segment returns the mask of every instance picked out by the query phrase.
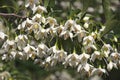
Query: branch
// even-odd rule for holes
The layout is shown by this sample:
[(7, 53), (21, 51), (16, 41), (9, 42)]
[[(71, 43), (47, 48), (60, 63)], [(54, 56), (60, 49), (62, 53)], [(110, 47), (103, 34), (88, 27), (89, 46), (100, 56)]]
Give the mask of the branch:
[(0, 16), (4, 16), (5, 17), (10, 16), (14, 16), (15, 17), (24, 19), (28, 17), (25, 16), (21, 16), (13, 13), (0, 13)]

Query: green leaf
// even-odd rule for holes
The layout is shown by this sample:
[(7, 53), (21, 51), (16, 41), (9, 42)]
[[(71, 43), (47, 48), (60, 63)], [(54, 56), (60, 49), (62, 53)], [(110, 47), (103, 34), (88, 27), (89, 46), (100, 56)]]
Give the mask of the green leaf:
[(110, 8), (110, 0), (102, 0), (102, 3), (104, 12), (105, 18), (106, 20), (110, 20), (112, 15), (112, 12)]
[(120, 34), (120, 30), (119, 32), (120, 28), (119, 30), (120, 24), (120, 22), (119, 21), (114, 19), (114, 20), (107, 21), (105, 25), (106, 26), (104, 31), (101, 33), (101, 37), (102, 37), (106, 34), (110, 32), (112, 30), (114, 30), (115, 34), (116, 33), (115, 29), (116, 30), (118, 31), (116, 32)]
[(50, 0), (44, 0), (44, 6), (47, 7), (48, 7)]

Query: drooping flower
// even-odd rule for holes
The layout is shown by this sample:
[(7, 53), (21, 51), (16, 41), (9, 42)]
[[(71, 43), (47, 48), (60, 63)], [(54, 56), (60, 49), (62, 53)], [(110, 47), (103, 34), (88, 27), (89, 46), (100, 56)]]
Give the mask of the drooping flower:
[(8, 36), (4, 33), (0, 31), (0, 40), (4, 40), (6, 36), (7, 37)]
[(78, 42), (81, 42), (84, 37), (85, 37), (87, 32), (85, 30), (81, 30), (77, 32), (76, 32), (74, 36), (75, 37), (79, 38), (78, 39)]
[(32, 8), (33, 14), (36, 13), (36, 12), (40, 14), (44, 12), (47, 12), (46, 8), (44, 6), (38, 5), (39, 6), (35, 6)]
[(36, 48), (35, 47), (28, 44), (27, 45), (27, 46), (23, 48), (24, 52), (26, 53), (27, 59), (28, 61), (29, 58), (34, 59), (36, 56)]
[(27, 45), (28, 39), (27, 35), (18, 35), (15, 39), (15, 41), (17, 44), (18, 49), (21, 50)]
[(111, 60), (107, 65), (107, 69), (110, 71), (114, 68), (118, 69), (117, 64), (112, 62)]
[(36, 40), (43, 39), (45, 39), (47, 37), (47, 33), (49, 33), (43, 28), (41, 28), (38, 32), (34, 33), (34, 36)]
[(44, 17), (40, 14), (34, 14), (36, 15), (32, 17), (32, 20), (35, 22), (39, 23), (39, 24), (47, 22), (46, 21), (45, 17)]
[(58, 50), (54, 55), (54, 57), (58, 60), (56, 61), (61, 62), (65, 61), (65, 59), (67, 56), (67, 52), (66, 52), (62, 50)]
[(57, 20), (56, 19), (52, 17), (48, 17), (46, 20), (46, 24), (49, 24), (51, 28), (52, 27), (56, 27), (54, 26), (57, 25)]
[(68, 65), (72, 67), (76, 67), (79, 63), (79, 58), (78, 54), (74, 53), (72, 54), (70, 54), (68, 55), (63, 63), (64, 66), (65, 64), (65, 67)]
[(48, 47), (44, 44), (42, 43), (38, 45), (37, 52), (37, 56), (41, 58), (44, 57), (48, 56), (47, 55), (47, 53)]
[(101, 59), (100, 60), (102, 59), (101, 53), (98, 51), (94, 51), (94, 53), (92, 53), (90, 60), (94, 61), (93, 62), (97, 59)]
[(83, 38), (83, 43), (85, 50), (87, 50), (91, 49), (91, 48), (96, 50), (97, 49), (95, 45), (95, 41), (93, 37), (90, 35)]
[(112, 60), (112, 61), (117, 63), (120, 59), (120, 53), (116, 52), (112, 52), (110, 55), (110, 60)]
[(82, 64), (86, 64), (88, 60), (90, 57), (90, 55), (85, 53), (83, 53), (79, 55), (79, 62)]
[(15, 41), (13, 40), (7, 40), (2, 46), (2, 48), (6, 51), (12, 50), (16, 50), (17, 47)]
[(109, 55), (111, 50), (113, 50), (112, 46), (109, 44), (104, 44), (102, 47), (101, 51), (102, 51), (103, 56), (108, 57)]
[(69, 31), (65, 30), (67, 31), (62, 31), (60, 35), (59, 36), (64, 38), (64, 40), (67, 40), (69, 37), (72, 41), (73, 37), (73, 33)]
[[(28, 32), (31, 32), (29, 28), (33, 25), (33, 21), (28, 18), (20, 24), (19, 24), (17, 28), (18, 30), (25, 30), (26, 31), (27, 30)], [(29, 30), (29, 31), (28, 30)]]
[(104, 74), (108, 74), (106, 70), (102, 68), (94, 68), (91, 73), (91, 76), (94, 75), (102, 76)]

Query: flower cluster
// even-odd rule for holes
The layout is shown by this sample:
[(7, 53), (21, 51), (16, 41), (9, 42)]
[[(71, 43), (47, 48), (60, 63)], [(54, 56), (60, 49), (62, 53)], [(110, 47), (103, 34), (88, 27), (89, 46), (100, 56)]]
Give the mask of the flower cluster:
[[(1, 48), (2, 51), (3, 49), (2, 56), (2, 60), (9, 60), (18, 58), (21, 60), (26, 60), (31, 59), (36, 63), (43, 67), (47, 68), (55, 66), (58, 64), (61, 64), (65, 66), (66, 69), (69, 66), (75, 68), (77, 68), (77, 71), (81, 73), (81, 75), (86, 75), (88, 76), (97, 75), (101, 76), (102, 74), (107, 73), (107, 70), (111, 70), (114, 68), (118, 68), (120, 64), (120, 55), (117, 50), (113, 48), (110, 44), (103, 43), (103, 45), (99, 48), (97, 45), (96, 39), (98, 39), (100, 34), (100, 29), (97, 33), (97, 31), (92, 31), (91, 33), (88, 29), (90, 25), (89, 21), (89, 17), (85, 16), (83, 19), (84, 23), (83, 25), (77, 23), (77, 21), (72, 19), (67, 20), (64, 24), (59, 24), (55, 18), (51, 17), (47, 17), (43, 16), (44, 12), (47, 12), (46, 8), (44, 6), (36, 5), (35, 5), (37, 2), (37, 0), (35, 0), (35, 3), (33, 0), (29, 0), (29, 2), (26, 6), (26, 7), (31, 6), (34, 15), (32, 18), (28, 18), (20, 24), (19, 24), (17, 28), (20, 32), (13, 40), (9, 39), (9, 36), (8, 36), (2, 32), (0, 32), (0, 40), (5, 40)], [(71, 40), (72, 43), (68, 43), (70, 44), (74, 43), (76, 40), (74, 39), (77, 39), (77, 44), (74, 45), (80, 45), (83, 47), (79, 47), (79, 48), (81, 52), (79, 53), (78, 54), (75, 48), (71, 53), (66, 51), (66, 50), (62, 47), (67, 45), (62, 44), (60, 49), (58, 46), (57, 43), (57, 40), (53, 46), (47, 44), (53, 38), (57, 39), (61, 39), (65, 41), (69, 40), (67, 39)], [(102, 65), (101, 61), (105, 61), (103, 63)], [(95, 64), (98, 62), (100, 64)], [(107, 63), (107, 67), (105, 66)], [(7, 38), (7, 40), (4, 39)]]

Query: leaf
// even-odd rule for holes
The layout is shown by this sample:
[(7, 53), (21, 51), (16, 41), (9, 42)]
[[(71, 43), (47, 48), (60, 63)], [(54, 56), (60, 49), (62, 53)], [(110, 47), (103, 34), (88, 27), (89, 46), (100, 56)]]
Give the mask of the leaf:
[(110, 0), (102, 0), (102, 3), (104, 12), (105, 18), (106, 20), (110, 20), (112, 15), (112, 12), (110, 8)]
[(119, 29), (120, 31), (119, 26), (120, 28), (120, 22), (119, 21), (114, 19), (114, 20), (107, 21), (105, 25), (106, 26), (104, 31), (101, 33), (101, 37), (102, 37), (106, 34), (110, 32), (111, 30), (115, 30), (113, 31), (116, 33), (115, 29), (116, 31), (118, 29), (117, 33), (118, 31), (120, 33)]
[(50, 0), (44, 0), (44, 6), (47, 7), (48, 7)]

